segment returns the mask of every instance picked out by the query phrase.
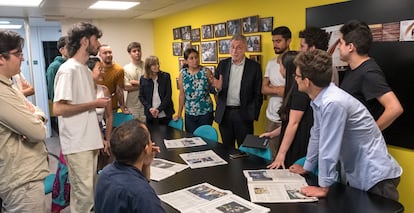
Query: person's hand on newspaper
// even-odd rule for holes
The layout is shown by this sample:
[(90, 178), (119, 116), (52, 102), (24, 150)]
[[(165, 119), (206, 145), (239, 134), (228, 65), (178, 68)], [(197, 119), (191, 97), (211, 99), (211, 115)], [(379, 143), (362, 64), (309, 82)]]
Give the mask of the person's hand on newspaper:
[(310, 186), (304, 186), (306, 187), (302, 187), (300, 191), (301, 193), (309, 197), (317, 197), (319, 198), (326, 197), (327, 193), (328, 193), (329, 189), (328, 187), (324, 187)]
[(301, 174), (302, 174), (302, 175), (307, 173), (308, 172), (304, 169), (303, 168), (301, 165), (297, 164), (293, 164), (293, 165), (289, 167), (289, 171), (294, 173)]
[(278, 153), (275, 159), (271, 164), (267, 166), (267, 168), (272, 169), (277, 169), (281, 167), (284, 169), (285, 169), (284, 161), (285, 159), (285, 155)]

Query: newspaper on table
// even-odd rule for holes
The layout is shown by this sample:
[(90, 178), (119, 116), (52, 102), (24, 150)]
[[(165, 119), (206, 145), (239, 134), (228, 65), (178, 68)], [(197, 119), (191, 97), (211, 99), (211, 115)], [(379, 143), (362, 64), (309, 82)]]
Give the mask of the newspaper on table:
[(159, 181), (171, 176), (178, 172), (179, 172), (189, 167), (188, 165), (174, 162), (158, 158), (156, 158), (152, 161), (151, 166), (151, 171), (150, 176), (151, 180)]
[(167, 149), (170, 148), (179, 148), (190, 147), (206, 145), (207, 144), (202, 138), (198, 137), (192, 137), (190, 138), (171, 139), (171, 140), (164, 139), (164, 143)]
[(297, 174), (291, 172), (287, 169), (275, 169), (269, 170), (263, 169), (265, 170), (244, 170), (243, 172), (246, 178), (247, 178), (249, 194), (252, 202), (265, 203), (279, 203), (302, 202), (314, 202), (318, 200), (316, 197), (310, 197), (303, 195), (300, 191), (301, 188), (308, 185), (306, 182), (305, 178)]
[(186, 153), (179, 154), (179, 155), (192, 169), (199, 168), (215, 166), (220, 165), (226, 164), (228, 163), (219, 156), (212, 150), (205, 150), (207, 151), (202, 151)]
[(235, 212), (246, 212), (265, 213), (270, 212), (270, 209), (261, 206), (253, 203), (233, 194), (231, 191), (225, 190), (220, 189), (214, 186), (207, 183), (204, 183), (189, 187), (176, 191), (159, 196), (162, 201), (168, 204), (181, 212), (187, 212), (212, 213)]

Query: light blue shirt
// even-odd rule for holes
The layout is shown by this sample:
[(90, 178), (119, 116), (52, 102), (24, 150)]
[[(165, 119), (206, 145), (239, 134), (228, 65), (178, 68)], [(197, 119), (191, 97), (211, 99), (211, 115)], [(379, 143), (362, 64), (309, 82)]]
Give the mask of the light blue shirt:
[(323, 89), (311, 103), (314, 115), (314, 125), (311, 130), (311, 136), (308, 147), (307, 158), (303, 168), (308, 171), (312, 171), (319, 162), (319, 185), (322, 187), (328, 187), (336, 182), (338, 174), (336, 170), (336, 165), (339, 159), (344, 170), (343, 172), (349, 185), (353, 187), (366, 191), (382, 180), (395, 178), (401, 176), (402, 169), (393, 157), (388, 153), (385, 141), (380, 130), (372, 116), (363, 104), (341, 89), (331, 83), (329, 87)]

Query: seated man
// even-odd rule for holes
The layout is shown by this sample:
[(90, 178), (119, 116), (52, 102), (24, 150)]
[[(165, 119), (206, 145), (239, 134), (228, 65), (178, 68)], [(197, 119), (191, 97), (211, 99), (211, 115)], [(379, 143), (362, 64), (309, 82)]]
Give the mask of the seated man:
[[(325, 197), (331, 185), (337, 180), (339, 174), (342, 182), (352, 187), (398, 201), (399, 195), (397, 189), (402, 173), (402, 169), (395, 159), (388, 153), (385, 141), (381, 131), (367, 108), (359, 101), (343, 90), (331, 83), (332, 69), (332, 58), (323, 50), (314, 50), (300, 53), (294, 60), (297, 67), (295, 77), (299, 91), (305, 92), (312, 99), (311, 104), (314, 114), (314, 124), (311, 130), (311, 134), (305, 163), (303, 167), (295, 164), (290, 167), (290, 171), (302, 174), (315, 168), (317, 164), (319, 170), (318, 179), (319, 187), (312, 186), (302, 187), (301, 192), (308, 196)], [(336, 166), (339, 161), (341, 165), (341, 175), (336, 171)]]
[(156, 152), (159, 152), (160, 149), (151, 142), (149, 131), (141, 121), (134, 119), (123, 124), (113, 131), (110, 142), (111, 146), (111, 150), (115, 158), (115, 162), (105, 167), (100, 174), (96, 189), (95, 202), (95, 212), (107, 213), (120, 212), (136, 212), (149, 213), (153, 212), (157, 213), (166, 211), (161, 207), (161, 203), (155, 192), (148, 183), (150, 179), (150, 166)]

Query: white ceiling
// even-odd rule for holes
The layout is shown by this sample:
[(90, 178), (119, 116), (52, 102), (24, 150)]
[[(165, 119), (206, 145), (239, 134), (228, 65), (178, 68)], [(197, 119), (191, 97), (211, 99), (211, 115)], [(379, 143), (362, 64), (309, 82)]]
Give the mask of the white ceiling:
[(42, 6), (37, 8), (21, 7), (0, 7), (0, 20), (4, 20), (4, 18), (19, 18), (28, 17), (30, 25), (42, 25), (43, 22), (48, 21), (58, 21), (66, 19), (97, 19), (116, 18), (139, 19), (152, 19), (175, 13), (199, 6), (218, 1), (216, 0), (129, 0), (132, 1), (138, 1), (142, 3), (126, 11), (94, 10), (87, 9), (87, 8), (98, 0), (44, 0), (41, 5)]

